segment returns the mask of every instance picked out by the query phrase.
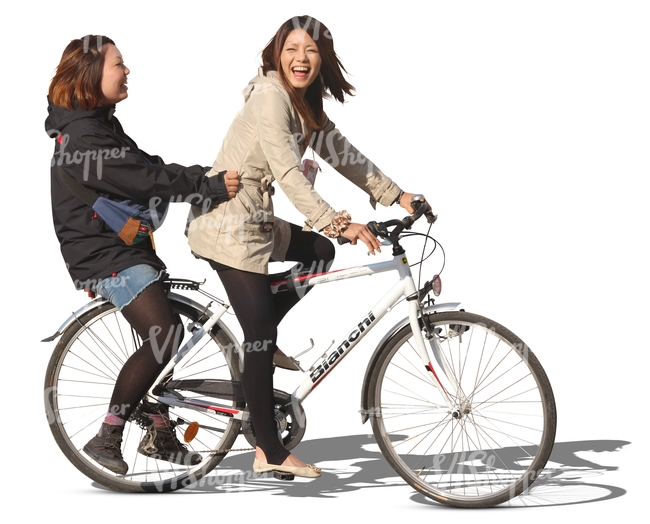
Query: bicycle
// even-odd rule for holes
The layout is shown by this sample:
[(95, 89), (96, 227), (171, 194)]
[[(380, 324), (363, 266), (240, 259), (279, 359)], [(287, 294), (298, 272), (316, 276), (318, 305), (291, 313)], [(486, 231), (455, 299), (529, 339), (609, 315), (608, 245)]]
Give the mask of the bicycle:
[[(363, 424), (369, 421), (379, 448), (394, 470), (414, 489), (440, 503), (460, 507), (487, 507), (500, 504), (524, 492), (543, 470), (553, 448), (556, 425), (556, 409), (551, 385), (539, 361), (522, 340), (506, 328), (486, 318), (460, 309), (460, 303), (434, 303), (442, 285), (438, 274), (417, 290), (401, 239), (418, 233), (406, 232), (425, 213), (431, 226), (437, 217), (422, 205), (407, 218), (367, 224), (384, 245), (392, 246), (392, 260), (315, 274), (292, 271), (286, 279), (270, 283), (275, 292), (295, 292), (302, 288), (395, 270), (400, 280), (351, 329), (307, 368), (293, 393), (275, 390), (276, 420), (280, 437), (288, 450), (300, 443), (305, 431), (304, 401), (391, 308), (404, 301), (409, 315), (386, 332), (370, 359), (362, 386), (361, 414)], [(77, 311), (45, 342), (61, 337), (50, 360), (45, 379), (45, 405), (52, 433), (67, 458), (87, 476), (110, 489), (126, 492), (167, 492), (193, 485), (215, 468), (232, 448), (241, 433), (252, 447), (255, 441), (240, 383), (244, 351), (260, 348), (243, 348), (221, 319), (230, 305), (200, 288), (202, 283), (180, 279), (167, 279), (168, 295), (175, 312), (181, 315), (189, 340), (180, 348), (146, 396), (147, 401), (168, 406), (173, 421), (191, 450), (202, 453), (203, 461), (196, 465), (175, 464), (137, 453), (138, 445), (151, 429), (142, 402), (125, 427), (122, 448), (130, 470), (122, 477), (101, 467), (82, 452), (83, 445), (94, 435), (105, 413), (117, 374), (128, 356), (141, 343), (112, 304), (99, 297)], [(205, 306), (173, 290), (194, 290), (211, 300)]]

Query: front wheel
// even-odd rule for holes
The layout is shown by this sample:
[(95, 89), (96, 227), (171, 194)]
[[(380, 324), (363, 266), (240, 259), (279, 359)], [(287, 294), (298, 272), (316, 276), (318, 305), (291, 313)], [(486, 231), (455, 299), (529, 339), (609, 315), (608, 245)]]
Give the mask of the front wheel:
[[(197, 422), (200, 428), (196, 436), (187, 446), (191, 452), (200, 453), (203, 461), (196, 465), (180, 464), (153, 458), (137, 451), (146, 434), (146, 412), (140, 405), (125, 427), (121, 449), (129, 468), (125, 475), (118, 475), (101, 466), (84, 453), (83, 447), (98, 431), (106, 413), (117, 376), (124, 363), (142, 342), (119, 311), (111, 303), (106, 302), (80, 316), (66, 329), (54, 350), (45, 376), (45, 401), (48, 421), (55, 440), (68, 459), (86, 476), (111, 489), (123, 492), (167, 492), (191, 485), (203, 477), (221, 461), (224, 454), (215, 451), (231, 448), (240, 430), (240, 420), (219, 416), (208, 410), (197, 410), (188, 405), (169, 408), (169, 417), (176, 425), (176, 435), (183, 445), (185, 431), (191, 422)], [(174, 368), (172, 379), (176, 384), (202, 383), (203, 379), (240, 382), (240, 372), (237, 345), (220, 321)], [(206, 320), (205, 314), (188, 304), (170, 297), (173, 310), (179, 315), (185, 328), (184, 341), (188, 340), (198, 325)], [(235, 396), (223, 404), (235, 411), (245, 408), (245, 402)], [(202, 394), (183, 391), (183, 396), (203, 400)]]
[(494, 506), (515, 497), (527, 489), (542, 471), (552, 451), (556, 427), (556, 409), (551, 385), (539, 361), (522, 340), (502, 326), (484, 317), (460, 311), (427, 314), (422, 324), (433, 337), (425, 342), (430, 364), (425, 367), (416, 348), (410, 324), (401, 329), (377, 352), (371, 368), (367, 403), (375, 437), (382, 452), (395, 471), (416, 490), (441, 503), (456, 507), (475, 508)]

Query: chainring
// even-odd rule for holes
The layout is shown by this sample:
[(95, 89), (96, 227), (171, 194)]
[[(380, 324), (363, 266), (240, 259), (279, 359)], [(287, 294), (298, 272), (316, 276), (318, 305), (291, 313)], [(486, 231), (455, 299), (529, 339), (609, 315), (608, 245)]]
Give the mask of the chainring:
[[(299, 400), (284, 391), (278, 390), (274, 390), (275, 416), (276, 422), (281, 434), (284, 447), (288, 450), (295, 448), (300, 442), (305, 434), (306, 426), (306, 414)], [(243, 417), (241, 430), (249, 444), (253, 447), (257, 446), (253, 426), (247, 411)]]

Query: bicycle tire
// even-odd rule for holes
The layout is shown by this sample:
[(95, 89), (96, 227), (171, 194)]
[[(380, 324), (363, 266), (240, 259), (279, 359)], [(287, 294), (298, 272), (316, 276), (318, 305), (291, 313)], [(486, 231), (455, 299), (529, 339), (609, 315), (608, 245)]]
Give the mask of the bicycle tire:
[[(425, 340), (430, 360), (447, 393), (442, 393), (434, 386), (431, 372), (425, 368), (412, 340), (412, 326), (406, 325), (377, 350), (371, 362), (367, 403), (374, 435), (382, 453), (395, 471), (414, 489), (441, 504), (463, 508), (483, 508), (500, 504), (526, 491), (541, 473), (552, 451), (556, 428), (556, 408), (551, 385), (539, 361), (522, 340), (504, 327), (484, 317), (462, 311), (429, 313), (425, 318), (440, 348), (440, 361), (447, 363), (447, 373), (434, 356), (431, 343)], [(454, 389), (447, 375), (453, 375), (461, 387)], [(445, 394), (451, 400), (452, 410), (444, 399)]]
[[(131, 418), (125, 426), (122, 447), (124, 459), (129, 465), (129, 471), (124, 475), (118, 475), (100, 466), (82, 451), (83, 446), (96, 434), (105, 415), (117, 375), (128, 356), (139, 347), (141, 342), (124, 318), (111, 303), (107, 302), (82, 315), (64, 331), (48, 364), (45, 380), (45, 402), (49, 425), (57, 444), (74, 466), (91, 479), (106, 487), (119, 492), (168, 492), (194, 484), (216, 467), (226, 454), (214, 452), (231, 448), (239, 433), (241, 424), (239, 420), (177, 407), (169, 407), (170, 419), (181, 422), (176, 430), (181, 441), (186, 427), (183, 422), (198, 421), (201, 428), (195, 439), (187, 445), (190, 450), (201, 452), (203, 461), (195, 466), (176, 464), (151, 458), (137, 452), (138, 445), (146, 433), (145, 429)], [(185, 378), (199, 379), (204, 378), (240, 381), (240, 371), (237, 345), (220, 322), (177, 365), (173, 373), (174, 380)], [(186, 329), (183, 341), (190, 339), (188, 331), (207, 317), (193, 307), (170, 296), (173, 310), (180, 315)], [(245, 408), (245, 403), (235, 398), (224, 404), (238, 410)]]

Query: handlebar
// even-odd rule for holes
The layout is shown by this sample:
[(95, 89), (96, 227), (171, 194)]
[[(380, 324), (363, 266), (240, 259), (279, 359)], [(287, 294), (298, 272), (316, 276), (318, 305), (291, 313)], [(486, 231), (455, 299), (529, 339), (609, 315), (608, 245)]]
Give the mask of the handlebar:
[[(416, 210), (414, 214), (408, 216), (401, 220), (395, 219), (384, 222), (371, 221), (366, 225), (369, 229), (376, 237), (380, 237), (390, 241), (391, 245), (395, 243), (404, 229), (410, 229), (415, 222), (424, 215), (427, 217), (427, 221), (432, 225), (437, 219), (437, 215), (433, 214), (423, 195), (417, 194), (411, 198), (411, 206)], [(352, 241), (340, 235), (337, 240), (341, 246)], [(388, 229), (389, 227), (394, 227), (389, 233)]]

